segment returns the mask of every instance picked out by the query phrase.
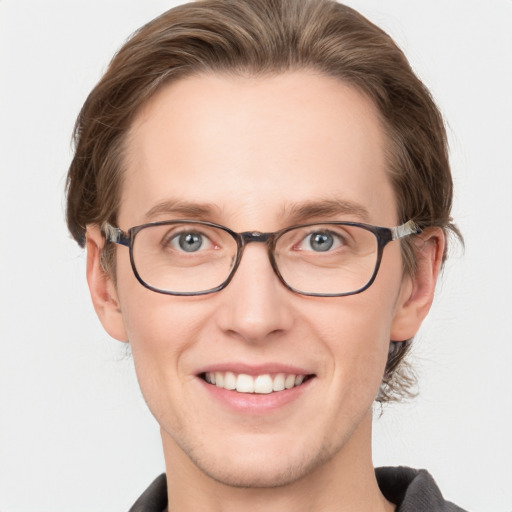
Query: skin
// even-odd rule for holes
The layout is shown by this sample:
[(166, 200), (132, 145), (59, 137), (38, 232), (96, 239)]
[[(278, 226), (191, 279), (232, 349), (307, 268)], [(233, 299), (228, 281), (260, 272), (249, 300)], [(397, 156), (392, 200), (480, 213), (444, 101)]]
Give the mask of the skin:
[[(106, 330), (116, 339), (130, 341), (141, 390), (161, 429), (166, 463), (171, 510), (256, 511), (394, 510), (378, 490), (371, 459), (371, 407), (382, 379), (390, 341), (413, 337), (430, 307), (445, 240), (440, 230), (426, 230), (418, 241), (418, 269), (414, 277), (403, 274), (399, 242), (392, 242), (385, 249), (380, 271), (373, 285), (362, 294), (336, 298), (305, 297), (288, 291), (273, 273), (263, 244), (249, 244), (233, 281), (221, 292), (199, 297), (165, 296), (146, 289), (134, 278), (126, 248), (116, 248), (117, 288), (101, 268), (98, 257), (104, 242), (97, 225), (87, 230), (88, 279), (95, 308)], [(217, 222), (237, 231), (274, 231), (303, 221), (350, 220), (391, 227), (399, 224), (394, 194), (386, 173), (385, 136), (373, 104), (357, 91), (335, 79), (304, 71), (259, 78), (207, 75), (189, 77), (165, 87), (138, 113), (127, 140), (126, 171), (117, 225), (124, 230), (149, 221), (191, 218)], [(235, 364), (266, 365), (271, 364), (293, 365), (314, 376), (293, 401), (269, 411), (234, 410), (213, 397), (197, 373), (209, 365)], [(297, 214), (296, 205), (342, 200), (358, 207), (351, 210)], [(209, 210), (182, 208), (146, 215), (156, 205), (175, 200), (209, 206)]]

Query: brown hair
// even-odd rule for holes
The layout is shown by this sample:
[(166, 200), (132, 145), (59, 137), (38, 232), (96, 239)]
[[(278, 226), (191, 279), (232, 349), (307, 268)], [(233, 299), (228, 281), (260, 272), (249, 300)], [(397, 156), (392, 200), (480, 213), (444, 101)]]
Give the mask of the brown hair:
[[(414, 220), (420, 227), (436, 226), (459, 233), (450, 220), (452, 197), (452, 182), (448, 160), (446, 134), (442, 118), (427, 89), (415, 75), (402, 52), (388, 35), (351, 8), (330, 0), (205, 0), (179, 6), (166, 12), (137, 31), (113, 58), (105, 74), (88, 97), (78, 117), (74, 132), (75, 152), (67, 177), (67, 221), (70, 232), (80, 245), (84, 246), (86, 225), (107, 222), (115, 225), (123, 175), (123, 145), (134, 117), (141, 107), (162, 85), (182, 77), (203, 72), (261, 75), (299, 69), (313, 69), (350, 84), (370, 98), (377, 107), (388, 136), (387, 153), (390, 177), (396, 196), (400, 221)], [(383, 402), (408, 395), (414, 380), (403, 360), (411, 340), (404, 343), (390, 343), (390, 354), (378, 400)], [(403, 244), (405, 271), (414, 272), (414, 252), (409, 242)], [(111, 249), (107, 247), (106, 265), (111, 261)]]

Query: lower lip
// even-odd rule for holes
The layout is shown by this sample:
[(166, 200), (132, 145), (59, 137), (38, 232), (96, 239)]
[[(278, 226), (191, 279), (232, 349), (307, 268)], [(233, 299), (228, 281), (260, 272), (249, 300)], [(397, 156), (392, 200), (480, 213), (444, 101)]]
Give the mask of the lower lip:
[(229, 390), (210, 384), (198, 377), (207, 392), (216, 400), (228, 408), (237, 412), (249, 414), (262, 414), (278, 410), (298, 399), (311, 385), (315, 378), (310, 378), (300, 385), (293, 388), (267, 394), (249, 393), (241, 393), (233, 390)]

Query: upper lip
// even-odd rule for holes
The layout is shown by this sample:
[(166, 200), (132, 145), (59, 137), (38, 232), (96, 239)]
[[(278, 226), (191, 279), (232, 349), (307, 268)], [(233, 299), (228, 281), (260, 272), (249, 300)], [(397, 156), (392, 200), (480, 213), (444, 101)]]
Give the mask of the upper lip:
[(221, 363), (211, 364), (200, 368), (196, 373), (199, 375), (206, 373), (221, 372), (231, 372), (235, 374), (245, 374), (253, 376), (268, 374), (277, 374), (281, 373), (285, 374), (304, 375), (310, 375), (314, 373), (302, 367), (287, 364), (275, 363), (270, 363), (254, 365), (237, 362), (229, 362), (227, 363)]

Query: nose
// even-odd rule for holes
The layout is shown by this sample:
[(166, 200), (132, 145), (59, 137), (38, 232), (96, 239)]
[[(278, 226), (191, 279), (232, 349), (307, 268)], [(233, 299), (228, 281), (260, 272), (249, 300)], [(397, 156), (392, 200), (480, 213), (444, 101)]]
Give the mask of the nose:
[(293, 293), (284, 287), (272, 269), (265, 244), (256, 243), (246, 246), (239, 266), (232, 280), (226, 288), (219, 292), (220, 306), (216, 313), (220, 327), (222, 331), (251, 343), (256, 343), (274, 339), (282, 335), (289, 330), (293, 322), (292, 303), (295, 297)]

